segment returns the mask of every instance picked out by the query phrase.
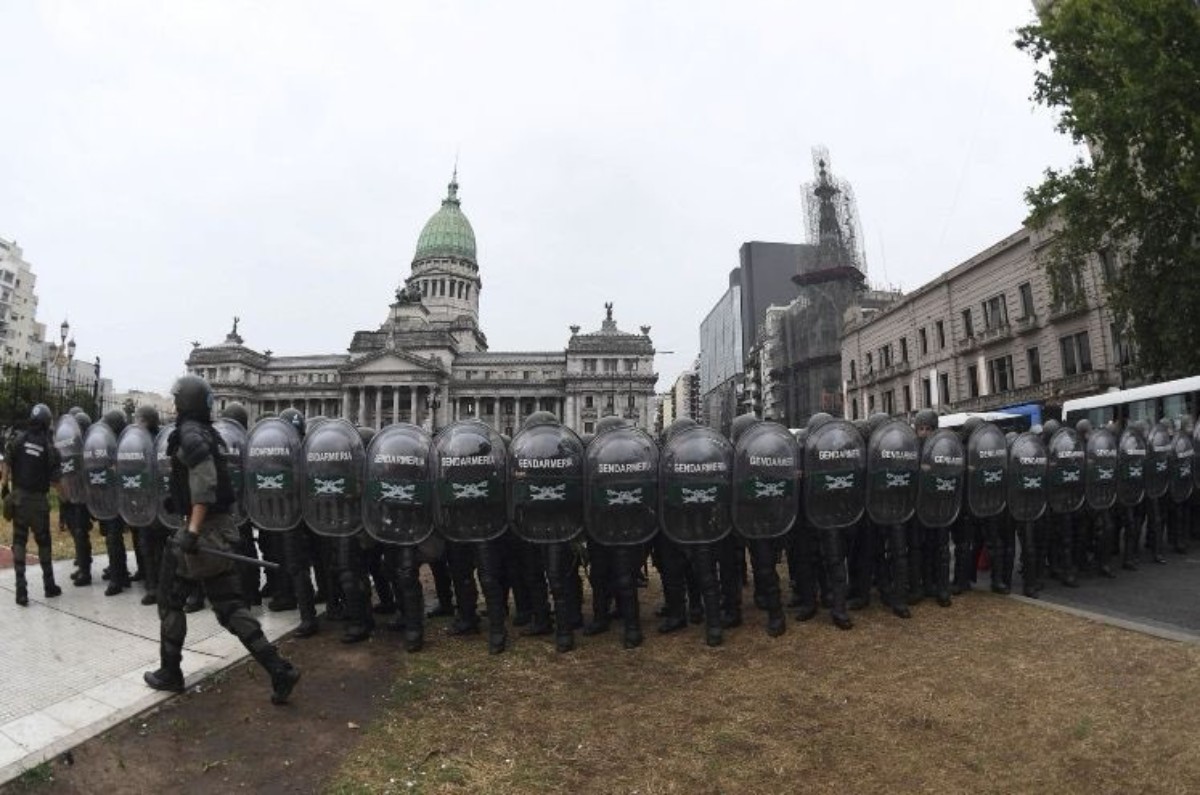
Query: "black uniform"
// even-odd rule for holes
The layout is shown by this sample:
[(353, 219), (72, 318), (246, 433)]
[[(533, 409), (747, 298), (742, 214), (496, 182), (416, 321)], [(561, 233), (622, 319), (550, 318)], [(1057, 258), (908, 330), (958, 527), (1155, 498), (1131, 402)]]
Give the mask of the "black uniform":
[[(184, 376), (174, 389), (179, 420), (168, 447), (171, 464), (171, 495), (177, 509), (188, 517), (186, 525), (176, 532), (175, 542), (167, 547), (159, 577), (158, 610), (161, 624), (160, 646), (161, 668), (143, 675), (147, 684), (154, 689), (181, 691), (184, 683), (180, 665), (186, 633), (186, 618), (183, 608), (189, 581), (199, 581), (220, 624), (236, 636), (272, 678), (272, 703), (285, 703), (300, 674), (265, 637), (257, 620), (249, 613), (239, 587), (239, 578), (231, 562), (200, 552), (205, 546), (232, 551), (238, 541), (237, 529), (228, 510), (234, 501), (234, 493), (220, 448), (222, 444), (208, 417), (212, 394), (204, 380), (194, 376)], [(195, 505), (208, 507), (202, 524), (196, 525)], [(206, 405), (200, 411), (194, 407), (196, 390), (203, 393)]]
[(43, 573), (44, 595), (49, 598), (61, 595), (61, 590), (55, 583), (52, 564), (48, 493), (51, 482), (57, 482), (60, 472), (59, 457), (48, 428), (49, 410), (46, 409), (45, 422), (38, 420), (36, 408), (31, 428), (17, 435), (8, 445), (6, 456), (13, 493), (13, 553), (16, 582), (16, 603), (23, 606), (28, 604), (25, 570), (26, 546), (31, 532), (37, 544), (39, 561)]

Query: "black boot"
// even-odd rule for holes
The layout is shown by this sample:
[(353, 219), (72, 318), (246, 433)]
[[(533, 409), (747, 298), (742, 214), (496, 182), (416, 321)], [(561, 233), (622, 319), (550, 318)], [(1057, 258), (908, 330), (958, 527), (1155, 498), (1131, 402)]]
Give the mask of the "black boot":
[(271, 676), (272, 692), (270, 699), (272, 704), (281, 705), (287, 703), (289, 696), (300, 678), (300, 671), (289, 662), (281, 657), (274, 646), (267, 646), (267, 648), (254, 654), (255, 658)]
[(165, 666), (153, 671), (144, 673), (143, 680), (151, 688), (156, 690), (180, 693), (184, 692), (185, 688), (184, 680), (181, 671), (178, 667), (169, 667)]
[(15, 586), (16, 590), (16, 604), (20, 606), (27, 606), (29, 601), (27, 587), (23, 573), (18, 575)]
[(767, 634), (771, 637), (777, 637), (782, 635), (786, 630), (786, 620), (781, 606), (768, 611), (768, 618), (766, 628)]
[(46, 598), (53, 598), (62, 595), (62, 589), (56, 583), (52, 564), (48, 562), (41, 563), (43, 575), (44, 594)]

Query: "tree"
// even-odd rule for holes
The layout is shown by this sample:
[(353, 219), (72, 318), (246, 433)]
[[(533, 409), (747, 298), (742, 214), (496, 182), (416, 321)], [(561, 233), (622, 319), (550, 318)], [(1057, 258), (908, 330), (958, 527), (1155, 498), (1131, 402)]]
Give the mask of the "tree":
[(1194, 0), (1056, 0), (1045, 4), (1037, 23), (1019, 29), (1016, 46), (1037, 62), (1033, 100), (1060, 113), (1057, 128), (1091, 149), (1090, 163), (1081, 158), (1065, 170), (1046, 170), (1043, 183), (1025, 192), (1032, 226), (1057, 232), (1044, 261), (1052, 284), (1075, 284), (1087, 260), (1101, 252), (1116, 254), (1119, 265), (1106, 281), (1106, 296), (1115, 319), (1137, 351), (1137, 368), (1154, 379), (1200, 373), (1200, 347), (1195, 340), (1200, 324), (1200, 94), (1200, 4)]

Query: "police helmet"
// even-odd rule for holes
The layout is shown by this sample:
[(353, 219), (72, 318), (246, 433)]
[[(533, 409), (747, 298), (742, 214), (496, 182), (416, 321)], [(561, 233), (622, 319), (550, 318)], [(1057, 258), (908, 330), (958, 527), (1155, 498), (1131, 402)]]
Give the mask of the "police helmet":
[(76, 414), (74, 416), (81, 432), (86, 432), (92, 421), (89, 415), (81, 410)]
[(177, 417), (207, 420), (211, 419), (211, 411), (213, 403), (213, 392), (208, 383), (201, 377), (190, 374), (181, 377), (176, 381), (172, 389)]
[(730, 441), (735, 444), (743, 433), (753, 425), (760, 421), (753, 413), (745, 413), (734, 418), (731, 424)]
[(614, 415), (606, 415), (598, 420), (595, 426), (595, 435), (599, 435), (606, 432), (620, 428), (627, 427), (628, 421), (621, 417)]
[(821, 426), (833, 420), (833, 416), (825, 412), (817, 412), (810, 417), (807, 426), (810, 432), (814, 431)]
[(669, 440), (674, 436), (683, 431), (697, 426), (698, 424), (695, 420), (685, 417), (681, 417), (670, 423), (663, 431), (663, 439), (664, 443)]
[(222, 412), (223, 416), (241, 425), (245, 429), (249, 427), (248, 417), (248, 413), (245, 407), (239, 402), (234, 401), (227, 403)]
[(100, 420), (111, 428), (114, 434), (119, 436), (126, 426), (127, 422), (125, 415), (122, 411), (116, 409), (106, 412)]
[(280, 411), (278, 418), (294, 426), (302, 438), (306, 431), (306, 423), (304, 414), (297, 409), (289, 407)]
[(31, 412), (29, 421), (30, 427), (44, 430), (49, 428), (53, 418), (51, 410), (46, 404), (40, 403), (33, 406)]
[(522, 428), (530, 428), (538, 426), (559, 424), (557, 417), (552, 413), (548, 411), (535, 411), (525, 418), (522, 423)]
[(1075, 429), (1080, 436), (1086, 437), (1092, 430), (1092, 424), (1088, 419), (1084, 418), (1079, 420), (1076, 424)]
[(148, 429), (158, 429), (160, 425), (160, 417), (158, 411), (154, 406), (146, 405), (139, 405), (135, 411), (134, 418), (137, 423)]

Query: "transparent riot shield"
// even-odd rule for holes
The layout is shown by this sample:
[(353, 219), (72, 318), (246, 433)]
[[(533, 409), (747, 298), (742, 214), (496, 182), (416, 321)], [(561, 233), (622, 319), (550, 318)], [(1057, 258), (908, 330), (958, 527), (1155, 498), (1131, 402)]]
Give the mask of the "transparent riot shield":
[(1048, 471), (1049, 487), (1047, 497), (1048, 506), (1054, 514), (1074, 513), (1083, 505), (1085, 498), (1085, 481), (1084, 477), (1085, 451), (1083, 443), (1073, 428), (1060, 428), (1053, 436), (1048, 445)]
[(514, 436), (510, 445), (509, 470), (511, 496), (509, 504), (513, 531), (521, 538), (532, 543), (554, 543), (571, 541), (582, 533), (584, 528), (583, 473), (584, 449), (579, 437), (570, 429), (555, 422), (525, 427)]
[(250, 519), (257, 528), (269, 531), (288, 531), (299, 525), (303, 517), (300, 470), (302, 439), (292, 424), (278, 418), (267, 418), (256, 423), (248, 434), (243, 467), (244, 477), (244, 505)]
[(1035, 522), (1045, 513), (1047, 502), (1048, 455), (1046, 447), (1039, 435), (1027, 432), (1021, 434), (1013, 441), (1009, 455), (1009, 464), (1007, 472), (1009, 492), (1007, 502), (1010, 515), (1018, 522)]
[(920, 468), (919, 453), (919, 440), (913, 428), (902, 420), (893, 419), (882, 423), (874, 430), (868, 443), (866, 509), (873, 522), (887, 526), (906, 523), (915, 512), (919, 485), (918, 476)]
[(1086, 500), (1089, 507), (1095, 510), (1105, 510), (1115, 505), (1117, 492), (1117, 468), (1118, 448), (1116, 436), (1109, 429), (1102, 428), (1094, 430), (1089, 434), (1086, 445)]
[(592, 439), (585, 449), (585, 487), (588, 495), (586, 525), (589, 538), (605, 545), (638, 545), (650, 541), (659, 529), (658, 488), (659, 448), (653, 439), (642, 430), (634, 428), (616, 428)]
[(681, 544), (700, 544), (716, 542), (728, 535), (732, 528), (730, 493), (733, 459), (733, 449), (729, 441), (707, 426), (695, 426), (675, 433), (664, 445), (660, 459), (660, 506), (661, 530), (671, 540)]
[(317, 429), (306, 434), (302, 447), (301, 468), (303, 483), (303, 518), (308, 527), (316, 534), (333, 537), (351, 536), (362, 527), (362, 483), (365, 467), (365, 452), (362, 439), (357, 429), (345, 419), (334, 419), (321, 424)]
[(366, 470), (362, 512), (364, 527), (371, 536), (384, 543), (412, 546), (424, 543), (434, 532), (433, 491), (434, 477), (433, 440), (427, 432), (415, 425), (400, 422), (386, 427), (374, 436), (366, 451)]
[(84, 440), (83, 453), (84, 468), (86, 476), (86, 503), (91, 514), (98, 520), (111, 520), (119, 517), (120, 490), (116, 472), (117, 439), (111, 428), (106, 423), (98, 422), (90, 426)]
[(928, 528), (940, 528), (952, 525), (960, 513), (965, 482), (965, 451), (957, 433), (949, 429), (939, 429), (925, 439), (921, 450), (919, 488), (917, 503), (917, 515), (919, 523)]
[(866, 485), (865, 446), (861, 435), (853, 425), (843, 420), (834, 420), (820, 425), (808, 435), (805, 447), (805, 473), (804, 505), (808, 521), (817, 529), (830, 529), (850, 526), (858, 522), (864, 513)]
[(507, 526), (507, 494), (508, 452), (503, 439), (496, 431), (478, 420), (459, 420), (441, 429), (434, 440), (436, 489), (435, 514), (440, 533), (448, 540), (459, 542), (483, 542), (499, 537)]
[(738, 533), (745, 539), (777, 538), (789, 533), (797, 518), (799, 505), (797, 490), (800, 452), (795, 437), (783, 426), (773, 422), (759, 422), (744, 431), (739, 438), (734, 453), (733, 524)]
[(146, 527), (156, 522), (158, 509), (158, 494), (154, 476), (155, 442), (148, 430), (138, 426), (127, 426), (118, 440), (116, 474), (119, 484), (118, 512), (126, 525), (137, 528)]

